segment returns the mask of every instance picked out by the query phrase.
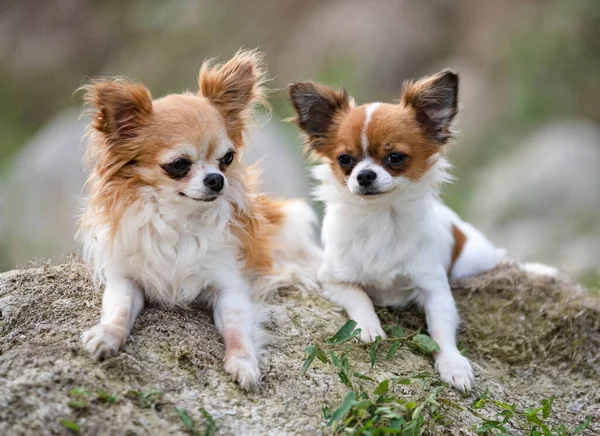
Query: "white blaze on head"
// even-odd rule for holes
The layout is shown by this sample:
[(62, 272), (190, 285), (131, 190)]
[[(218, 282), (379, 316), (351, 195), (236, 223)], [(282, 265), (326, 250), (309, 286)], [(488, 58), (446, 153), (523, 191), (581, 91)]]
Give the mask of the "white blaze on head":
[(367, 134), (367, 131), (369, 123), (375, 110), (379, 107), (380, 103), (377, 102), (366, 105), (365, 112), (366, 112), (365, 121), (361, 131), (361, 143), (363, 150), (364, 154), (367, 155), (368, 146), (369, 146)]

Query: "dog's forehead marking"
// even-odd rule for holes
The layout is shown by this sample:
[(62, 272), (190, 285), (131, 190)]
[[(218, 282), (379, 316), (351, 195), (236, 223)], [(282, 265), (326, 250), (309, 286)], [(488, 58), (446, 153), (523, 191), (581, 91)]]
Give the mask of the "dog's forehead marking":
[(366, 105), (365, 110), (365, 118), (363, 126), (361, 132), (361, 143), (364, 155), (367, 155), (369, 145), (367, 133), (368, 126), (374, 112), (378, 108), (380, 104), (379, 102), (374, 102), (376, 103), (371, 103)]

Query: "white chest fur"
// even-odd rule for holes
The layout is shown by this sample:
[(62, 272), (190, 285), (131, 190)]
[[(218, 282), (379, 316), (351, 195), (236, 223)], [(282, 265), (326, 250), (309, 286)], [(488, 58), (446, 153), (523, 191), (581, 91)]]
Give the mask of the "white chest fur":
[(409, 298), (414, 288), (413, 278), (424, 271), (441, 265), (445, 268), (449, 267), (453, 242), (451, 229), (452, 217), (448, 208), (437, 198), (437, 191), (425, 189), (416, 196), (405, 196), (393, 193), (381, 199), (366, 200), (340, 195), (339, 189), (334, 191), (325, 183), (316, 194), (327, 203), (326, 214), (323, 224), (322, 236), (325, 252), (325, 262), (320, 272), (320, 278), (325, 281), (335, 281), (358, 284), (369, 294), (376, 304), (387, 305), (401, 304)]
[(123, 216), (112, 248), (107, 243), (108, 230), (104, 227), (88, 237), (84, 237), (84, 252), (90, 257), (98, 275), (103, 278), (113, 275), (126, 276), (137, 282), (142, 288), (147, 299), (156, 301), (166, 305), (186, 306), (198, 298), (209, 302), (212, 296), (210, 289), (214, 284), (213, 278), (219, 273), (224, 274), (237, 266), (235, 245), (228, 230), (229, 205), (225, 201), (221, 206), (211, 209), (210, 213), (194, 212), (182, 218), (169, 216), (168, 210), (163, 210), (154, 204), (147, 204), (132, 208)]

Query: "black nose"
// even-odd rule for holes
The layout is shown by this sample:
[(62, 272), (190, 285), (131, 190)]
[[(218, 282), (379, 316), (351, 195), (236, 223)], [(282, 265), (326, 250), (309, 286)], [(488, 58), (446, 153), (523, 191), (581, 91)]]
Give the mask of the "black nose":
[(363, 187), (367, 187), (371, 185), (377, 177), (377, 175), (374, 171), (370, 170), (361, 170), (357, 176), (358, 184)]
[(204, 184), (208, 187), (214, 192), (218, 192), (222, 190), (224, 185), (224, 177), (220, 174), (214, 173), (206, 176), (204, 180)]

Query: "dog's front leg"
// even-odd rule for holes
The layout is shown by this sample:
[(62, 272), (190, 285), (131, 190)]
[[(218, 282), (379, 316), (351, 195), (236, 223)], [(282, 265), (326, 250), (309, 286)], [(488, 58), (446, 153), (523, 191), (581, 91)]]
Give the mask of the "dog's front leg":
[(250, 288), (246, 281), (236, 273), (229, 272), (220, 277), (217, 284), (219, 288), (214, 307), (214, 318), (216, 327), (224, 337), (225, 345), (225, 351), (224, 368), (242, 388), (249, 389), (259, 385), (261, 378), (258, 356), (258, 351), (253, 340), (260, 332), (260, 326), (254, 316)]
[(442, 380), (453, 385), (457, 389), (463, 391), (471, 389), (474, 379), (472, 368), (468, 359), (461, 355), (456, 345), (456, 333), (459, 322), (459, 316), (444, 268), (440, 267), (439, 270), (423, 272), (417, 275), (416, 285), (423, 292), (422, 301), (426, 315), (429, 332), (432, 338), (440, 346), (440, 351), (434, 354), (437, 369)]
[(82, 338), (85, 349), (96, 359), (105, 358), (117, 353), (120, 347), (124, 345), (130, 333), (134, 323), (144, 304), (143, 293), (137, 284), (128, 278), (121, 276), (112, 276), (107, 279), (102, 301), (102, 310), (100, 323), (83, 333)]
[(323, 295), (332, 302), (344, 308), (349, 318), (357, 322), (357, 327), (361, 329), (360, 338), (366, 342), (371, 342), (375, 341), (376, 337), (386, 338), (386, 337), (374, 308), (372, 301), (365, 291), (356, 285), (340, 283), (326, 282), (323, 285)]

